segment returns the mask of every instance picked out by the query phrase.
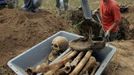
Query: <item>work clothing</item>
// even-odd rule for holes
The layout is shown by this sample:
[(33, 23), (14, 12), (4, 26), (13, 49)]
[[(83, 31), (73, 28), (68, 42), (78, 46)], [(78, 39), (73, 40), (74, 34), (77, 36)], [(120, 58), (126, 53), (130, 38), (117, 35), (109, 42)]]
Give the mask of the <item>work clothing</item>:
[(24, 0), (24, 8), (25, 10), (34, 12), (40, 7), (42, 0)]
[(56, 0), (56, 7), (61, 10), (63, 9), (66, 10), (68, 9), (68, 0)]
[[(103, 26), (104, 31), (106, 32), (108, 29), (109, 31), (109, 28), (114, 24), (112, 23), (119, 22), (121, 20), (121, 16), (120, 9), (116, 1), (114, 0), (107, 0), (107, 2), (105, 2), (102, 0), (100, 2), (100, 13), (101, 19)], [(110, 31), (113, 32), (117, 32), (119, 29), (119, 25), (117, 25)]]

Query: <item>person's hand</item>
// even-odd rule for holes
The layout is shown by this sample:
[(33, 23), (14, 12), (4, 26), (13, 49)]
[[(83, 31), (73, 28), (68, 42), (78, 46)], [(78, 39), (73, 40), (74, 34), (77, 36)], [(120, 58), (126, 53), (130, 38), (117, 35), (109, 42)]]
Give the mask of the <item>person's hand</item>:
[(110, 31), (108, 31), (110, 30), (106, 31), (105, 36), (106, 38), (110, 37)]
[(104, 38), (104, 40), (108, 42), (110, 37), (110, 31), (106, 31)]
[(94, 15), (95, 13), (99, 13), (99, 8), (98, 8), (93, 11)]
[(132, 30), (134, 30), (134, 25), (131, 24), (129, 27), (130, 32)]

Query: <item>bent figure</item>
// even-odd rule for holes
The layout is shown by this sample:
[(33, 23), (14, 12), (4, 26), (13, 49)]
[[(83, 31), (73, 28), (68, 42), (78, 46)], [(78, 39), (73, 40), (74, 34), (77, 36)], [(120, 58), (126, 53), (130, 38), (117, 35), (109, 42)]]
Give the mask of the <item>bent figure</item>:
[(100, 0), (100, 17), (101, 15), (102, 28), (104, 32), (105, 38), (107, 38), (108, 36), (109, 41), (112, 41), (116, 39), (117, 37), (117, 36), (119, 29), (120, 25), (119, 27), (121, 19), (121, 15), (119, 6), (115, 0)]

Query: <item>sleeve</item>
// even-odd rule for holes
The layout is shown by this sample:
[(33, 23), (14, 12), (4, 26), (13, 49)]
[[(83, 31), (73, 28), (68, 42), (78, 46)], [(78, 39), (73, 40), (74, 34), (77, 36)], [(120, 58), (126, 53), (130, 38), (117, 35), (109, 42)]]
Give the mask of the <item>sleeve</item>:
[(113, 5), (112, 9), (112, 13), (114, 17), (114, 22), (117, 22), (121, 20), (121, 16), (120, 9), (118, 5)]

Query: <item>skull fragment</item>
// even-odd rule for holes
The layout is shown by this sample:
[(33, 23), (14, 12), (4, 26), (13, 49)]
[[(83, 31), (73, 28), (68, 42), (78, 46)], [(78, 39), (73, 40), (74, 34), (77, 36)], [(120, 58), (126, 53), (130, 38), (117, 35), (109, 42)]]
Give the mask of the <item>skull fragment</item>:
[(62, 36), (57, 36), (59, 37), (54, 38), (52, 42), (52, 51), (53, 49), (55, 55), (55, 53), (58, 54), (64, 52), (68, 47), (69, 42), (68, 39)]
[(59, 37), (54, 38), (52, 42), (52, 47), (51, 45), (52, 49), (52, 50), (48, 57), (48, 62), (46, 63), (50, 63), (51, 62), (55, 59), (68, 48), (69, 44), (69, 40), (68, 42), (67, 38), (61, 36), (57, 36)]

